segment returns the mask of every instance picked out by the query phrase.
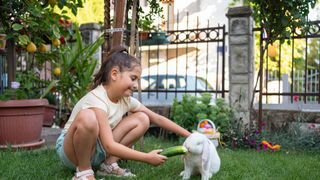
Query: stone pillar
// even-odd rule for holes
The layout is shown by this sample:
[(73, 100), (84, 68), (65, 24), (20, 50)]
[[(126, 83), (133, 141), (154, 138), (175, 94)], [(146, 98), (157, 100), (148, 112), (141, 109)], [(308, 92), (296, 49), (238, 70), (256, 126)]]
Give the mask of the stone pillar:
[(250, 124), (250, 117), (251, 101), (253, 97), (254, 79), (254, 49), (253, 26), (253, 20), (251, 16), (253, 12), (251, 8), (247, 6), (240, 7), (230, 8), (227, 13), (229, 29), (229, 84), (229, 102), (231, 106), (236, 110), (236, 118), (242, 120), (243, 125)]
[[(85, 44), (90, 44), (94, 42), (100, 37), (101, 33), (101, 27), (96, 23), (85, 23), (87, 24), (83, 24), (80, 26), (80, 30), (81, 32), (82, 38)], [(101, 65), (102, 59), (102, 47), (99, 47), (97, 51), (93, 54), (93, 58), (97, 60), (97, 65), (95, 69), (94, 74), (98, 71)]]

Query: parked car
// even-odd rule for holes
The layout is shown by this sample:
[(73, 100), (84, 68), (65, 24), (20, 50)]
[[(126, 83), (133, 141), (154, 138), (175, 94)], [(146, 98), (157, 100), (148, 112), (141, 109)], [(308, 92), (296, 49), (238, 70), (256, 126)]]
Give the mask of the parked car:
[[(149, 75), (141, 77), (141, 97), (142, 103), (146, 106), (171, 106), (173, 103), (173, 101), (176, 97), (180, 101), (182, 100), (183, 94), (187, 93), (193, 95), (199, 96), (201, 92), (213, 91), (212, 86), (203, 78), (194, 76), (186, 75), (188, 76), (183, 75), (167, 74), (169, 75), (163, 74), (157, 75)], [(134, 92), (132, 97), (138, 98), (138, 92)]]

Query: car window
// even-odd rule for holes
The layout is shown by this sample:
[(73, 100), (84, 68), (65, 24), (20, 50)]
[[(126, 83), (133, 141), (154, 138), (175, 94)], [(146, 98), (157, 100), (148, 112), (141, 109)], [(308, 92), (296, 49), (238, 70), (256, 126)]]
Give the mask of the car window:
[(185, 88), (187, 84), (186, 81), (185, 77), (180, 77), (178, 78), (179, 84), (180, 85), (176, 88)]
[(205, 79), (198, 77), (197, 78), (197, 90), (213, 90), (212, 86), (208, 83), (207, 82)]
[(147, 89), (154, 90), (156, 87), (156, 77), (152, 77), (148, 76), (150, 77), (142, 77), (141, 80), (141, 89), (143, 90)]
[[(197, 78), (197, 87), (196, 85), (197, 89), (198, 90), (206, 90), (206, 85), (205, 81), (199, 78)], [(208, 86), (207, 89), (210, 89)]]
[[(196, 78), (193, 76), (187, 76), (187, 80), (186, 81), (186, 76), (174, 76), (158, 75), (154, 75), (152, 76), (145, 76), (141, 78), (141, 89), (144, 90), (149, 89), (147, 90), (164, 89), (171, 89), (185, 90), (183, 89), (192, 90), (212, 90), (212, 88), (209, 83), (208, 85), (206, 82), (207, 81), (200, 77), (197, 77), (197, 82), (195, 82)], [(197, 86), (194, 85), (197, 83)]]
[(169, 78), (167, 79), (162, 79), (162, 81), (159, 88), (159, 89), (163, 88), (161, 89), (175, 89), (176, 87), (176, 80), (173, 78)]

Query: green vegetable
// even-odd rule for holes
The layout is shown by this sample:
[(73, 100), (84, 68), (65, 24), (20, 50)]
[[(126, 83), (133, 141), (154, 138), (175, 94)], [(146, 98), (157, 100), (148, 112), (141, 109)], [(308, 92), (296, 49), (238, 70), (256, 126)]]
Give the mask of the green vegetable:
[(168, 157), (179, 155), (184, 154), (188, 151), (184, 146), (174, 146), (163, 150), (160, 154)]

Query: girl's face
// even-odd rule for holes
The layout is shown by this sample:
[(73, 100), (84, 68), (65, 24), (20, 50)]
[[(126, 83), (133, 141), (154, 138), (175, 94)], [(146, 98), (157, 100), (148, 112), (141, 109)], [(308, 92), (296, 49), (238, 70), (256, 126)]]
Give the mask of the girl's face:
[(141, 73), (142, 71), (140, 66), (135, 66), (133, 69), (121, 72), (120, 75), (120, 77), (118, 83), (118, 87), (120, 91), (118, 92), (123, 92), (122, 95), (123, 96), (127, 97), (131, 96), (134, 90), (138, 88), (138, 80), (140, 79)]

